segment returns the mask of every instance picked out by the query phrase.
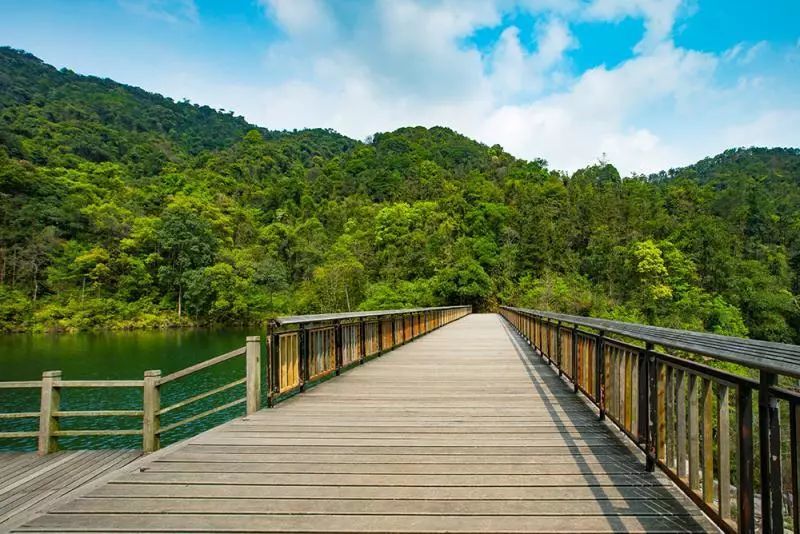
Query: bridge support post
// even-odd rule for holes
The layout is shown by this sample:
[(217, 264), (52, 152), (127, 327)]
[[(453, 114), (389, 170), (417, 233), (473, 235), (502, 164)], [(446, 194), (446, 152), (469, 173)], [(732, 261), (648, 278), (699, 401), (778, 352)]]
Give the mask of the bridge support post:
[(143, 411), (142, 442), (143, 452), (148, 453), (154, 452), (160, 448), (160, 436), (159, 432), (160, 428), (160, 388), (161, 370), (148, 370), (144, 372), (143, 385)]
[(58, 418), (55, 414), (59, 411), (60, 403), (60, 387), (55, 386), (53, 382), (61, 380), (61, 371), (46, 371), (42, 373), (41, 388), (40, 417), (39, 423), (38, 453), (42, 455), (54, 452), (58, 449), (57, 437), (53, 434), (58, 431)]
[(246, 411), (247, 415), (253, 414), (259, 410), (261, 406), (261, 377), (260, 372), (261, 366), (260, 362), (261, 358), (261, 351), (260, 336), (248, 336), (246, 339)]

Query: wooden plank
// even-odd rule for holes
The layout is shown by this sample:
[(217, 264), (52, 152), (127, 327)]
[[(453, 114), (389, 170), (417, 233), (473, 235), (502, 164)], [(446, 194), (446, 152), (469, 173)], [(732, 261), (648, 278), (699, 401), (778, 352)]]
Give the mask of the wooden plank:
[(638, 466), (622, 461), (585, 464), (579, 460), (568, 463), (546, 463), (519, 465), (515, 463), (497, 464), (446, 464), (426, 463), (382, 464), (341, 463), (331, 464), (318, 463), (256, 462), (185, 462), (163, 461), (155, 462), (147, 468), (147, 472), (182, 473), (252, 473), (307, 474), (358, 474), (381, 475), (409, 474), (420, 475), (583, 475), (641, 474), (641, 470)]
[(641, 499), (637, 500), (615, 499), (608, 501), (589, 500), (582, 502), (579, 509), (573, 500), (507, 500), (381, 499), (368, 500), (354, 499), (251, 499), (221, 498), (217, 499), (199, 498), (123, 498), (115, 499), (85, 497), (55, 510), (63, 514), (86, 513), (113, 513), (123, 511), (140, 514), (187, 513), (207, 513), (210, 509), (220, 513), (259, 514), (269, 513), (314, 515), (347, 514), (381, 515), (386, 514), (419, 515), (529, 515), (546, 516), (573, 515), (577, 516), (610, 515), (701, 516), (700, 510), (689, 512), (673, 499)]
[(9, 529), (36, 516), (39, 509), (45, 508), (58, 499), (63, 498), (99, 476), (129, 463), (142, 454), (137, 451), (111, 450), (107, 451), (64, 451), (44, 456), (28, 453), (21, 455), (24, 459), (29, 460), (29, 469), (21, 476), (16, 477), (11, 484), (7, 478), (0, 481), (0, 530)]
[(425, 532), (472, 533), (477, 531), (488, 532), (667, 532), (706, 532), (705, 528), (690, 516), (584, 516), (576, 515), (544, 516), (515, 516), (505, 515), (483, 516), (440, 515), (435, 516), (381, 515), (346, 515), (214, 514), (48, 514), (19, 531), (23, 532), (70, 531), (99, 531), (98, 525), (108, 525), (103, 531), (139, 531), (268, 532)]
[(684, 504), (678, 490), (664, 486), (608, 486), (599, 491), (597, 487), (587, 485), (574, 487), (525, 486), (521, 487), (495, 486), (470, 487), (466, 486), (439, 487), (427, 486), (289, 486), (249, 485), (232, 486), (220, 485), (154, 484), (129, 484), (113, 482), (94, 491), (88, 496), (104, 498), (123, 498), (127, 497), (168, 499), (173, 498), (236, 498), (249, 499), (292, 498), (357, 499), (361, 500), (384, 499), (395, 500), (399, 499), (492, 500), (504, 499), (511, 500), (550, 500), (601, 501), (618, 499), (631, 500), (675, 499), (679, 503)]

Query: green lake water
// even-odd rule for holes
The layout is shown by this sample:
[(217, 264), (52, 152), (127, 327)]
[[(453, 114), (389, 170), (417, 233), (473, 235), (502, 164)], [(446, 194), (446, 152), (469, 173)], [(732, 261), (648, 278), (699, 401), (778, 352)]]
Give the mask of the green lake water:
[[(141, 379), (145, 370), (158, 369), (167, 374), (243, 346), (247, 335), (265, 335), (258, 327), (207, 330), (203, 329), (159, 331), (114, 332), (49, 335), (0, 335), (0, 381), (23, 380), (38, 380), (45, 370), (61, 370), (63, 380), (98, 379)], [(244, 377), (244, 355), (162, 386), (162, 407)], [(61, 410), (84, 410), (141, 409), (141, 388), (63, 388)], [(244, 396), (244, 384), (162, 416), (162, 426)], [(65, 449), (86, 448), (140, 448), (142, 438), (135, 436), (60, 438), (60, 446)], [(245, 412), (241, 405), (167, 432), (161, 437), (163, 445), (188, 437)], [(108, 417), (96, 418), (70, 417), (61, 419), (61, 429), (141, 428), (141, 417)], [(0, 412), (39, 411), (39, 389), (0, 389)], [(35, 430), (39, 421), (31, 419), (0, 420), (0, 431)], [(0, 439), (0, 450), (35, 450), (35, 439)]]

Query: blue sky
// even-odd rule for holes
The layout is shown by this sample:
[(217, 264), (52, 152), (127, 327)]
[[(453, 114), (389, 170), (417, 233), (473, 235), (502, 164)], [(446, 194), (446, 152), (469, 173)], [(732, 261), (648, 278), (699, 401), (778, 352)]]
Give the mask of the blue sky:
[(51, 64), (84, 73), (108, 77), (166, 95), (236, 112), (267, 128), (329, 127), (356, 138), (406, 125), (446, 125), (489, 144), (498, 143), (519, 157), (547, 159), (554, 168), (573, 170), (604, 157), (626, 172), (646, 172), (686, 164), (733, 146), (800, 146), (800, 3), (796, 0), (745, 1), (741, 0), (249, 0), (124, 0), (18, 1), (0, 0), (0, 44), (28, 50)]

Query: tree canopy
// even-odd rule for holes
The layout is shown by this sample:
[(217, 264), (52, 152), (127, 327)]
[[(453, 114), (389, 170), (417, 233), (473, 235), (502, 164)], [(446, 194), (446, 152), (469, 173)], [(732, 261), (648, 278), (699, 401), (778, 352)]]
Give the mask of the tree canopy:
[(170, 99), (107, 80), (55, 69), (24, 52), (0, 47), (0, 331), (159, 327), (195, 324), (257, 322), (278, 314), (469, 303), (484, 311), (503, 303), (781, 341), (800, 342), (800, 149), (734, 149), (691, 166), (647, 176), (621, 177), (613, 166), (602, 162), (569, 174), (550, 169), (545, 161), (515, 159), (499, 146), (488, 147), (442, 127), (412, 127), (376, 134), (363, 143), (329, 130), (268, 131), (230, 113)]

